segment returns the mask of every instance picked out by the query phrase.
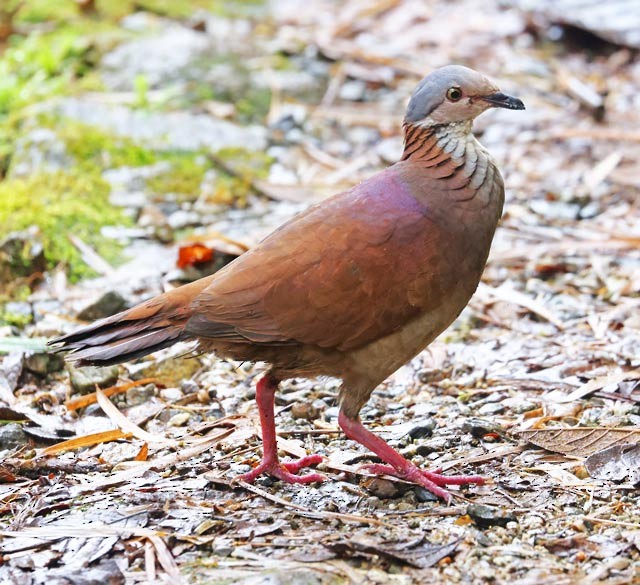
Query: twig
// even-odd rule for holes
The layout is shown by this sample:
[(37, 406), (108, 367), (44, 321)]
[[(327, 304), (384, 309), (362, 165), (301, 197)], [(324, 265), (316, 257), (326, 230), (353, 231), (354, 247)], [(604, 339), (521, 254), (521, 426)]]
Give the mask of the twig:
[(380, 520), (351, 514), (344, 514), (335, 512), (321, 511), (314, 511), (269, 493), (261, 489), (256, 486), (240, 480), (234, 480), (227, 483), (232, 487), (237, 486), (262, 497), (267, 500), (282, 506), (293, 513), (304, 517), (322, 520), (332, 519), (336, 519), (346, 523), (357, 523), (375, 525), (390, 528), (391, 525)]
[(590, 522), (619, 526), (623, 526), (629, 528), (636, 529), (636, 530), (640, 529), (640, 523), (635, 523), (603, 519), (591, 516), (582, 516), (582, 520)]
[(90, 246), (73, 234), (68, 234), (68, 237), (72, 244), (80, 251), (82, 258), (87, 265), (95, 271), (103, 276), (109, 277), (114, 275), (115, 269)]

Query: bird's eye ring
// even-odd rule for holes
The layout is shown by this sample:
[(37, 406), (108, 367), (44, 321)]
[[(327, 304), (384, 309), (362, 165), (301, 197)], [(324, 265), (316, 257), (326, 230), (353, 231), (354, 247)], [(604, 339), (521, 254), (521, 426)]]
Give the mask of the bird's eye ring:
[(456, 87), (452, 87), (448, 89), (446, 96), (449, 101), (455, 102), (459, 101), (462, 97), (462, 92), (460, 88)]

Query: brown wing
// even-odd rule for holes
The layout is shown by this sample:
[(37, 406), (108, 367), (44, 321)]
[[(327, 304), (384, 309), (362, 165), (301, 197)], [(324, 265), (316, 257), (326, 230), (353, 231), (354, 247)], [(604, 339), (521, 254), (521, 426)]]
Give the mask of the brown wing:
[(431, 221), (429, 210), (417, 202), (397, 176), (387, 171), (349, 191), (312, 208), (275, 231), (257, 247), (244, 255), (216, 275), (209, 286), (198, 295), (192, 305), (193, 314), (185, 329), (189, 335), (242, 342), (314, 344), (321, 347), (348, 350), (362, 346), (396, 330), (422, 310), (435, 307), (445, 299), (447, 286), (454, 285), (445, 232)]

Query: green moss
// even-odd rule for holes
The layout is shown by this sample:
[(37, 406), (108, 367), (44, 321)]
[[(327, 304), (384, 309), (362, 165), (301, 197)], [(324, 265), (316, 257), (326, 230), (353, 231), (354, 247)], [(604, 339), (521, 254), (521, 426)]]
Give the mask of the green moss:
[(227, 16), (244, 15), (251, 13), (264, 4), (264, 0), (192, 0), (188, 2), (181, 0), (96, 0), (96, 15), (82, 15), (79, 10), (74, 0), (28, 0), (24, 8), (20, 11), (18, 20), (24, 22), (40, 22), (61, 21), (73, 19), (91, 20), (104, 19), (115, 21), (137, 10), (143, 10), (171, 18), (186, 18), (199, 8)]
[(21, 329), (27, 325), (31, 323), (32, 319), (31, 315), (18, 314), (12, 313), (2, 309), (0, 306), (0, 326), (4, 326), (8, 325), (17, 327)]
[(175, 152), (166, 154), (161, 160), (167, 160), (171, 165), (170, 169), (149, 179), (146, 184), (149, 190), (159, 195), (170, 193), (176, 194), (181, 201), (195, 200), (200, 195), (200, 187), (206, 171), (210, 166), (200, 160), (204, 158), (194, 153)]
[(122, 166), (143, 166), (153, 164), (159, 160), (158, 155), (153, 151), (127, 138), (117, 136), (103, 131), (92, 126), (69, 120), (58, 120), (51, 118), (44, 119), (40, 119), (40, 126), (52, 128), (67, 147), (67, 152), (76, 159), (78, 167), (86, 171), (100, 171), (106, 168)]
[(121, 211), (112, 207), (108, 201), (109, 185), (95, 174), (86, 174), (75, 170), (67, 172), (41, 173), (33, 175), (26, 179), (12, 179), (0, 183), (0, 239), (12, 231), (21, 230), (36, 224), (40, 230), (48, 266), (52, 267), (60, 263), (67, 265), (71, 279), (75, 280), (82, 277), (93, 275), (92, 270), (82, 261), (80, 253), (66, 236), (71, 233), (92, 247), (107, 260), (113, 262), (117, 259), (121, 251), (119, 246), (101, 237), (100, 228), (107, 225), (124, 224), (130, 222)]
[(2, 55), (0, 62), (0, 120), (7, 117), (12, 111), (55, 95), (69, 92), (69, 87), (73, 79), (80, 77), (92, 66), (85, 58), (90, 52), (89, 44), (75, 33), (64, 31), (57, 33), (34, 33), (23, 39), (12, 38), (12, 44)]
[(273, 158), (264, 152), (251, 151), (236, 147), (234, 148), (230, 147), (219, 150), (215, 156), (236, 173), (246, 180), (262, 179), (266, 179), (270, 168), (273, 163)]
[(254, 189), (254, 182), (258, 179), (266, 179), (269, 169), (274, 160), (265, 153), (245, 150), (240, 148), (224, 148), (215, 154), (214, 159), (219, 161), (218, 170), (222, 171), (216, 185), (215, 191), (211, 197), (212, 202), (226, 204), (234, 204), (240, 207), (246, 205), (247, 197)]
[(247, 91), (243, 96), (235, 102), (238, 118), (240, 122), (247, 123), (264, 120), (269, 111), (271, 102), (271, 92), (269, 88), (251, 87)]

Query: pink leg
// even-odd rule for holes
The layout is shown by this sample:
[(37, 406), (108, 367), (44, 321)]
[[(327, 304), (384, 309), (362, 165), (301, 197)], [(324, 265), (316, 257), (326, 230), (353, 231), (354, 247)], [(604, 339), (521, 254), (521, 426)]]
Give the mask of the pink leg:
[(485, 480), (480, 476), (445, 476), (435, 472), (423, 471), (406, 459), (379, 437), (366, 429), (358, 418), (354, 419), (349, 418), (341, 410), (338, 420), (347, 437), (358, 442), (372, 451), (389, 465), (375, 464), (364, 466), (375, 474), (387, 474), (402, 478), (422, 486), (437, 496), (448, 502), (451, 500), (451, 494), (439, 486), (456, 485), (462, 485), (470, 483), (483, 484)]
[(256, 385), (256, 399), (260, 417), (263, 445), (263, 458), (260, 464), (248, 473), (242, 475), (238, 478), (252, 484), (257, 477), (265, 473), (278, 478), (288, 483), (308, 483), (325, 481), (326, 477), (317, 473), (300, 476), (294, 474), (304, 467), (320, 463), (323, 458), (319, 455), (310, 455), (293, 462), (285, 463), (280, 463), (277, 452), (276, 435), (274, 417), (274, 397), (279, 381), (267, 373)]

